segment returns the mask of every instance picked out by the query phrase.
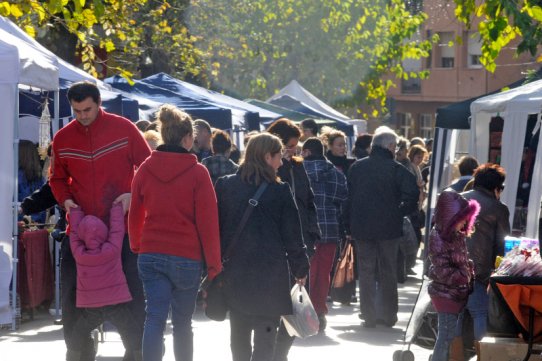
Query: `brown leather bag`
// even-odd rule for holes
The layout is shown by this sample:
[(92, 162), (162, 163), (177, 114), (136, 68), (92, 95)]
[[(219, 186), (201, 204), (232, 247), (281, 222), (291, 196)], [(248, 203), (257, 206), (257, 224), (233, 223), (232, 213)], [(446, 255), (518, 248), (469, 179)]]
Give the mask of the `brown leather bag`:
[(341, 256), (338, 261), (336, 267), (332, 285), (335, 288), (342, 288), (347, 283), (351, 283), (354, 279), (354, 253), (353, 248), (351, 242), (347, 242), (346, 246), (344, 248), (341, 253)]

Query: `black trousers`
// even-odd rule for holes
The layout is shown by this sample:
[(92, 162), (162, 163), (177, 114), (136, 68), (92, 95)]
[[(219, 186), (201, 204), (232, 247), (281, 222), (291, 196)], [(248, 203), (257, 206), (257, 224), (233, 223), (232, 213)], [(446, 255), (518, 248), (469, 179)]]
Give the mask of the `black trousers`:
[(110, 321), (117, 329), (127, 350), (134, 352), (141, 352), (142, 342), (142, 333), (138, 325), (129, 308), (127, 303), (95, 308), (84, 308), (80, 309), (80, 315), (75, 323), (70, 347), (73, 347), (75, 351), (81, 350), (85, 344), (87, 338), (90, 333), (105, 321)]
[[(65, 342), (69, 350), (75, 324), (81, 315), (82, 309), (76, 308), (76, 292), (77, 278), (76, 265), (69, 244), (69, 238), (65, 237), (61, 245), (61, 301), (63, 330)], [(137, 254), (132, 253), (129, 246), (128, 236), (126, 234), (123, 241), (123, 246), (121, 255), (123, 268), (133, 300), (127, 304), (135, 321), (142, 333), (143, 331), (145, 316), (145, 301), (143, 287), (138, 273), (137, 262)], [(93, 341), (90, 334), (81, 341), (81, 361), (94, 361), (95, 355)], [(130, 361), (134, 359), (131, 353), (127, 351), (122, 361)], [(130, 348), (125, 345), (126, 350), (130, 350)]]
[(390, 240), (367, 241), (361, 240), (357, 240), (358, 249), (357, 256), (359, 275), (360, 301), (360, 310), (365, 321), (369, 323), (374, 323), (380, 319), (388, 325), (393, 325), (397, 322), (398, 302), (397, 279), (397, 260), (400, 238)]
[[(230, 312), (231, 348), (233, 361), (270, 361), (272, 360), (276, 334), (279, 323), (279, 317), (254, 316), (231, 310)], [(252, 346), (252, 333), (254, 343)]]

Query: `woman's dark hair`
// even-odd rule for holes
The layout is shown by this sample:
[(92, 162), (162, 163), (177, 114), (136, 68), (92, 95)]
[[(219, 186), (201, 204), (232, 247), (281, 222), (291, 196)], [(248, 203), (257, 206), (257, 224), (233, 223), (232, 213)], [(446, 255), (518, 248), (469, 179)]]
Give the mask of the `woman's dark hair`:
[(322, 143), (320, 139), (315, 137), (311, 137), (306, 140), (303, 145), (302, 149), (304, 150), (308, 150), (310, 151), (312, 156), (324, 156), (324, 148)]
[(18, 168), (22, 170), (24, 174), (27, 181), (30, 182), (41, 178), (41, 166), (39, 153), (37, 148), (35, 144), (28, 140), (19, 140), (19, 159)]
[(355, 147), (362, 149), (366, 149), (370, 147), (373, 137), (373, 135), (371, 134), (362, 134), (357, 137), (355, 143)]
[(311, 131), (311, 133), (315, 135), (315, 136), (318, 135), (318, 126), (315, 120), (314, 119), (308, 118), (309, 119), (305, 119), (300, 122), (300, 127), (303, 129), (307, 129)]
[(220, 129), (216, 129), (213, 133), (212, 138), (212, 146), (213, 154), (224, 154), (231, 150), (232, 144), (228, 133)]
[(100, 104), (101, 98), (99, 90), (96, 84), (88, 81), (84, 81), (82, 82), (78, 82), (73, 84), (69, 89), (67, 93), (68, 100), (78, 102), (78, 103), (83, 101), (89, 97), (91, 97), (95, 103)]
[(300, 138), (301, 132), (298, 126), (290, 120), (286, 118), (280, 118), (271, 124), (267, 130), (270, 133), (279, 137), (284, 145), (288, 143), (290, 139), (295, 138)]
[(505, 170), (500, 165), (491, 163), (487, 163), (480, 166), (475, 170), (474, 175), (474, 187), (481, 187), (487, 190), (492, 191), (496, 189), (501, 189), (504, 187), (504, 183), (506, 176)]
[(371, 134), (362, 134), (357, 137), (355, 142), (354, 147), (352, 150), (352, 154), (358, 159), (366, 155), (366, 151), (369, 147), (370, 148), (373, 137), (373, 135)]

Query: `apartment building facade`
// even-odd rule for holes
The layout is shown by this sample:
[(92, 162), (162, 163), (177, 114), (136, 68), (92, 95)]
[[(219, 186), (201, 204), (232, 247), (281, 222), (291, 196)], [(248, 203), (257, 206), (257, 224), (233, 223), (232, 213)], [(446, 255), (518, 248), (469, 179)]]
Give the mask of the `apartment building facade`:
[[(408, 138), (418, 136), (432, 139), (434, 132), (436, 108), (498, 90), (524, 77), (524, 72), (530, 69), (537, 69), (538, 66), (534, 58), (526, 54), (516, 57), (514, 45), (510, 45), (501, 52), (497, 62), (497, 67), (494, 73), (487, 72), (480, 63), (481, 44), (475, 31), (470, 31), (462, 24), (457, 21), (454, 15), (454, 2), (442, 0), (423, 0), (423, 11), (430, 16), (419, 33), (419, 37), (428, 38), (437, 33), (440, 39), (438, 44), (434, 44), (430, 57), (426, 59), (407, 61), (403, 64), (407, 70), (429, 69), (430, 77), (424, 80), (416, 79), (397, 81), (396, 86), (388, 92), (389, 104), (392, 122), (399, 133)], [(459, 36), (462, 41), (456, 41)]]

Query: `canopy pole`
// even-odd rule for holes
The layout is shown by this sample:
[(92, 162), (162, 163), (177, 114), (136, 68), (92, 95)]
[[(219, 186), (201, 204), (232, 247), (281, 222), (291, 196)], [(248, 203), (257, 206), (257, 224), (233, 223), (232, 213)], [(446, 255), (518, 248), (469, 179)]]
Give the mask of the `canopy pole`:
[(19, 103), (18, 84), (15, 84), (13, 89), (15, 102), (14, 107), (15, 107), (14, 118), (13, 145), (14, 155), (13, 159), (14, 175), (14, 188), (12, 200), (13, 219), (12, 258), (12, 303), (11, 307), (12, 315), (12, 329), (14, 332), (17, 328), (17, 319), (19, 311), (17, 305), (18, 267), (18, 241), (19, 237), (18, 232), (18, 211), (19, 207), (18, 198), (18, 169), (19, 147), (19, 133), (18, 129), (19, 107)]

